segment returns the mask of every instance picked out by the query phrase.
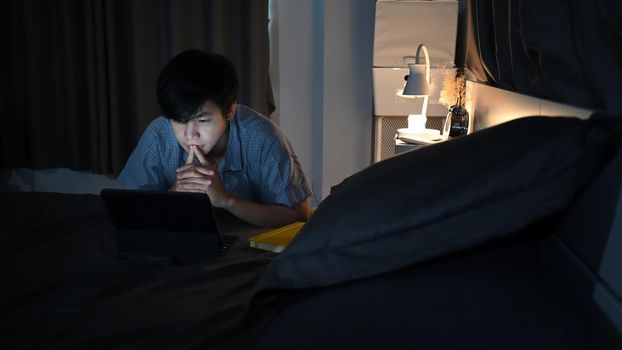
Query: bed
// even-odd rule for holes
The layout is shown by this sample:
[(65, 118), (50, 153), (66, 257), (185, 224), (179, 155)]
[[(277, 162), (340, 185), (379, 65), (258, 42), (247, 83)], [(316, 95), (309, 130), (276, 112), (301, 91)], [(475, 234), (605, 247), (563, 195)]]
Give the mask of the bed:
[(218, 213), (219, 223), (224, 233), (240, 236), (223, 258), (190, 263), (167, 258), (118, 253), (116, 248), (114, 227), (99, 196), (37, 192), (12, 192), (2, 194), (2, 232), (0, 248), (0, 259), (2, 284), (0, 320), (3, 348), (187, 348), (205, 344), (228, 347), (242, 338), (230, 335), (243, 333), (239, 328), (250, 292), (260, 272), (271, 259), (272, 254), (248, 247), (248, 237), (264, 230), (242, 223), (223, 213)]
[(279, 256), (249, 248), (247, 237), (260, 231), (221, 213), (220, 220), (227, 233), (241, 236), (226, 256), (206, 263), (184, 264), (171, 259), (119, 254), (114, 246), (114, 230), (98, 195), (35, 193), (2, 193), (1, 275), (2, 279), (2, 340), (12, 348), (189, 348), (236, 349), (398, 348), (619, 349), (622, 342), (622, 284), (620, 280), (620, 212), (618, 203), (622, 181), (622, 118), (598, 113), (589, 119), (533, 117), (523, 118), (385, 160), (349, 177), (334, 188), (289, 247)]

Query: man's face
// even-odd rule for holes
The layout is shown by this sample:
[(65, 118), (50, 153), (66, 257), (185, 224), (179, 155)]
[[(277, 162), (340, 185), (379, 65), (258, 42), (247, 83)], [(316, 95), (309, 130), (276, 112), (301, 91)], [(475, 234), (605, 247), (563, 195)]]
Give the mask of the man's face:
[(215, 149), (220, 149), (227, 146), (222, 143), (227, 139), (222, 137), (227, 130), (228, 123), (227, 119), (233, 116), (234, 108), (229, 111), (228, 116), (224, 116), (218, 107), (210, 101), (207, 101), (199, 110), (191, 121), (184, 123), (176, 121), (171, 119), (171, 123), (176, 139), (187, 153), (192, 145), (196, 145), (205, 156)]

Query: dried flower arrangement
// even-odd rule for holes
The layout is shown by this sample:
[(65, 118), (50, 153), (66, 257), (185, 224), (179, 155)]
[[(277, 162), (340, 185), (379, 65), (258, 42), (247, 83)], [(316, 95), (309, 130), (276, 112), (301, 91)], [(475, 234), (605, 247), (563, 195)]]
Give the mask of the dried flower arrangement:
[(449, 108), (456, 106), (464, 106), (464, 102), (466, 89), (466, 75), (463, 69), (459, 68), (456, 72), (456, 74), (450, 74), (451, 70), (443, 70), (443, 76), (442, 87), (439, 98), (439, 102)]
[(452, 70), (443, 70), (443, 86), (440, 93), (439, 102), (448, 108), (448, 113), (446, 117), (443, 130), (443, 134), (448, 138), (452, 138), (462, 136), (468, 133), (470, 121), (468, 112), (465, 107), (466, 97), (466, 72), (464, 68), (458, 68), (454, 75)]

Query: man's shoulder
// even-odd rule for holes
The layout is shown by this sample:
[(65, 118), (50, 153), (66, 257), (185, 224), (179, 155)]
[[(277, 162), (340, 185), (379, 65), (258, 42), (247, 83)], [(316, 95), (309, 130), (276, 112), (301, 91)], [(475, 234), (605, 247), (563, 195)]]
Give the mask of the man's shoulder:
[(167, 140), (174, 136), (170, 123), (169, 119), (163, 116), (159, 116), (152, 120), (146, 128), (144, 134), (149, 137), (156, 139), (162, 142)]
[(170, 128), (170, 124), (169, 119), (164, 116), (158, 116), (149, 123), (146, 130), (149, 130), (159, 132), (167, 132)]
[(236, 117), (240, 128), (243, 133), (262, 134), (280, 134), (280, 130), (276, 124), (271, 120), (248, 106), (238, 105), (238, 112)]
[(158, 153), (166, 151), (168, 154), (170, 150), (174, 150), (176, 145), (176, 139), (172, 130), (169, 119), (163, 116), (159, 116), (152, 120), (144, 131), (140, 141), (138, 147)]
[(237, 104), (237, 116), (238, 120), (255, 122), (257, 121), (264, 122), (272, 122), (267, 117), (250, 107), (245, 105)]

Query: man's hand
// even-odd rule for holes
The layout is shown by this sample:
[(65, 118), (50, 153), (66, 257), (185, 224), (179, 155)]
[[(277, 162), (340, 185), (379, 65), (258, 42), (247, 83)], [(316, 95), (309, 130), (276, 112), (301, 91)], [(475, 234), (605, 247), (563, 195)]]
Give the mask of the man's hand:
[[(223, 187), (216, 165), (209, 161), (197, 147), (191, 145), (185, 164), (177, 170), (176, 181), (170, 191), (197, 192), (202, 192), (208, 195), (213, 205), (227, 210), (236, 216), (254, 225), (265, 227), (279, 227), (297, 221), (307, 221), (310, 215), (309, 205), (307, 200), (300, 203), (293, 208), (277, 204), (270, 204), (254, 202), (234, 196)], [(200, 166), (193, 163), (195, 157), (199, 160)]]
[[(190, 146), (187, 159), (184, 165), (177, 169), (176, 181), (170, 190), (184, 192), (202, 192), (208, 195), (212, 204), (216, 207), (228, 208), (231, 204), (233, 196), (225, 189), (219, 176), (217, 167), (208, 160), (196, 146)], [(197, 165), (193, 163), (194, 156), (198, 159), (201, 165)]]

